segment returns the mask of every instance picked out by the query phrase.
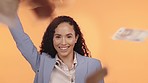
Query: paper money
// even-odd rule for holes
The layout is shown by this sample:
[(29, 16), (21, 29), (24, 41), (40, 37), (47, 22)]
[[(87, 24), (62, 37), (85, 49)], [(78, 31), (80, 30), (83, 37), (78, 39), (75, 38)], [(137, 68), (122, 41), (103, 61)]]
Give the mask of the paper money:
[(0, 0), (0, 22), (8, 25), (11, 24), (11, 23), (15, 17), (17, 13), (17, 11), (19, 4), (20, 0)]
[(128, 29), (130, 28), (121, 27), (123, 28), (121, 28), (118, 30), (117, 31), (113, 36), (112, 39), (115, 40), (125, 40), (137, 42), (141, 42), (145, 40), (148, 36), (148, 31), (144, 30)]

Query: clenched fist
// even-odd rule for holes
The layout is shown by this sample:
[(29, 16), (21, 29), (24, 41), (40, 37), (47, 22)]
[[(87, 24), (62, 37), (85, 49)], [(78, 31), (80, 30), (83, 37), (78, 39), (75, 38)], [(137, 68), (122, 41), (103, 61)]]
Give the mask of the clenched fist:
[(19, 4), (20, 0), (0, 0), (0, 22), (8, 25), (11, 24), (11, 23), (15, 17), (17, 13), (17, 11)]

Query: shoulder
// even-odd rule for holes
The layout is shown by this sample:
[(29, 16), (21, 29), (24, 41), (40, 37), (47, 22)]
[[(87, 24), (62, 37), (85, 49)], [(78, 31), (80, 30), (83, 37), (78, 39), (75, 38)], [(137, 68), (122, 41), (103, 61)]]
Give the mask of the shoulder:
[(89, 57), (85, 57), (86, 60), (89, 66), (101, 67), (101, 61), (97, 59)]
[[(83, 61), (83, 65), (85, 65), (87, 70), (87, 74), (89, 75), (98, 70), (102, 69), (101, 61), (97, 59), (89, 57), (81, 56), (81, 60)], [(83, 59), (82, 60), (82, 58), (83, 58)]]
[(50, 55), (48, 54), (43, 52), (40, 56), (45, 59), (45, 58), (52, 59)]
[(78, 53), (78, 58), (79, 60), (77, 61), (84, 61), (88, 66), (89, 67), (94, 67), (101, 68), (101, 61), (97, 59), (89, 57), (83, 56), (79, 54)]

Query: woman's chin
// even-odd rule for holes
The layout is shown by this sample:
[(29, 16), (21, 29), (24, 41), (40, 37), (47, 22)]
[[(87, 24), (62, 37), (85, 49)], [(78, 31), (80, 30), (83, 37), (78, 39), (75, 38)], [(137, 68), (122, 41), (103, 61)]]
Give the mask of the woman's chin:
[(68, 56), (68, 52), (61, 52), (57, 54), (61, 57), (65, 57)]

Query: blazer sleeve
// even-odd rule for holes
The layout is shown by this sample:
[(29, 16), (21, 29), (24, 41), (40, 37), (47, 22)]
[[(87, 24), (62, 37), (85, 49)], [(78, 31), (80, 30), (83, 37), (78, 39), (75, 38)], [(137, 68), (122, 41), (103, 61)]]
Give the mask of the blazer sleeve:
[[(102, 66), (100, 61), (98, 60), (97, 59), (95, 63), (97, 64), (95, 64), (97, 68), (95, 69), (102, 69)], [(104, 79), (103, 79), (98, 82), (99, 83), (104, 83)]]
[[(89, 72), (91, 72), (89, 75), (95, 72), (96, 71), (100, 70), (101, 68), (102, 70), (102, 66), (100, 60), (94, 59), (95, 58), (90, 58), (89, 61)], [(104, 83), (104, 79), (100, 80), (99, 81), (98, 83)]]
[(39, 66), (40, 56), (38, 52), (36, 47), (34, 45), (29, 37), (24, 31), (22, 27), (22, 25), (18, 16), (17, 15), (13, 23), (11, 24), (14, 26), (8, 26), (10, 31), (10, 34), (11, 32), (13, 38), (16, 43), (17, 48), (19, 49), (21, 53), (25, 58), (31, 65), (32, 69), (36, 72), (37, 71)]

